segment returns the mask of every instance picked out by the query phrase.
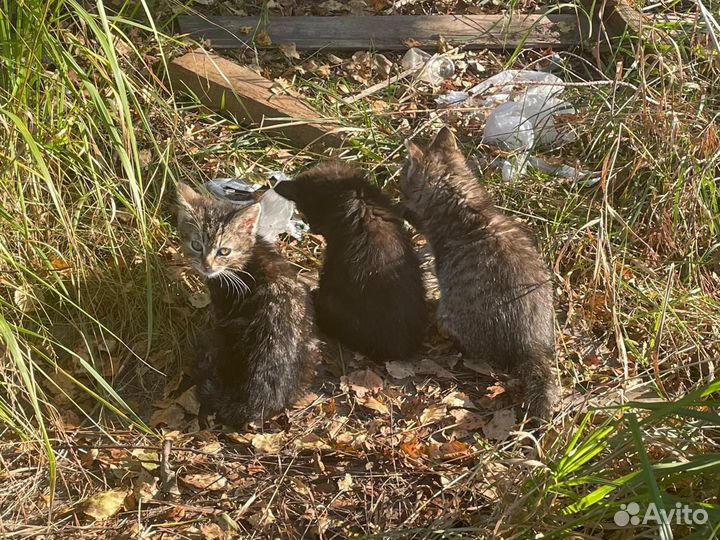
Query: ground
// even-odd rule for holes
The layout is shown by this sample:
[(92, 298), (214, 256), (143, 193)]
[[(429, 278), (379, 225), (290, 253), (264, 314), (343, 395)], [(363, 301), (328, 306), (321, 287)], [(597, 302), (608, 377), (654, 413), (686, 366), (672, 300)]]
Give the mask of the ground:
[[(120, 25), (103, 30), (101, 12), (80, 13), (79, 8), (45, 35), (28, 25), (27, 32), (48, 39), (30, 95), (3, 85), (16, 116), (2, 115), (11, 162), (3, 171), (2, 213), (12, 217), (2, 227), (2, 384), (9, 392), (0, 402), (0, 532), (14, 536), (185, 538), (267, 537), (318, 538), (377, 537), (557, 537), (624, 538), (669, 535), (653, 523), (629, 528), (612, 518), (629, 504), (684, 504), (709, 512), (709, 525), (673, 522), (671, 535), (717, 536), (720, 438), (716, 374), (720, 341), (720, 292), (717, 113), (717, 62), (707, 35), (694, 29), (679, 42), (680, 55), (627, 41), (614, 52), (580, 49), (561, 53), (570, 84), (563, 94), (579, 111), (563, 121), (579, 140), (544, 152), (543, 158), (600, 173), (600, 182), (592, 187), (534, 172), (506, 184), (490, 162), (503, 153), (480, 142), (485, 119), (474, 110), (446, 111), (434, 99), (448, 91), (465, 89), (505, 68), (511, 54), (451, 51), (457, 74), (437, 88), (406, 78), (350, 105), (341, 101), (400, 71), (401, 53), (333, 54), (274, 49), (228, 53), (275, 81), (277, 92), (295, 93), (348, 128), (351, 142), (337, 156), (360, 163), (383, 189), (395, 197), (405, 136), (428, 140), (442, 123), (451, 125), (497, 204), (531, 228), (556, 281), (557, 371), (564, 397), (552, 422), (539, 431), (522, 424), (519, 383), (481, 361), (463, 359), (434, 326), (415, 362), (374, 363), (326, 340), (315, 384), (293, 409), (244, 433), (219, 426), (200, 430), (191, 372), (193, 339), (207, 321), (207, 295), (178, 252), (172, 207), (174, 182), (236, 176), (262, 181), (270, 170), (293, 173), (325, 157), (208, 112), (168, 88), (163, 62), (197, 45), (172, 39), (152, 40), (152, 29)], [(364, 11), (406, 13), (529, 10), (537, 6), (471, 2), (372, 2)], [(284, 237), (278, 247), (304, 277), (312, 281), (322, 261), (322, 239), (309, 234), (300, 241)], [(330, 2), (265, 2), (270, 13), (345, 12)], [(194, 7), (206, 14), (261, 14), (264, 4), (223, 1)], [(522, 51), (512, 67), (544, 65), (552, 51)], [(178, 13), (179, 6), (164, 3), (157, 13)], [(428, 254), (423, 237), (414, 235), (419, 252)], [(438, 295), (428, 273), (431, 301)]]

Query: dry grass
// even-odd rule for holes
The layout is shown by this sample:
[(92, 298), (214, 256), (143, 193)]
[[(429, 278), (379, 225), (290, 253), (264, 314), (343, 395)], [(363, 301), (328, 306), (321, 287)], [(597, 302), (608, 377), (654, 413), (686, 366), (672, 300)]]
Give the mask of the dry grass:
[[(510, 416), (521, 399), (516, 382), (478, 365), (464, 365), (448, 342), (433, 330), (416, 365), (375, 366), (328, 341), (314, 392), (293, 410), (248, 434), (199, 429), (188, 361), (194, 329), (202, 326), (207, 309), (197, 307), (202, 289), (177, 253), (170, 202), (175, 180), (237, 175), (260, 179), (270, 170), (295, 171), (320, 157), (173, 99), (163, 70), (166, 60), (183, 49), (180, 43), (70, 3), (53, 16), (19, 19), (8, 4), (0, 5), (0, 30), (18, 46), (3, 49), (0, 175), (0, 338), (3, 342), (0, 405), (0, 532), (18, 536), (251, 537), (532, 537), (717, 537), (720, 469), (717, 364), (720, 351), (720, 204), (717, 189), (720, 168), (718, 66), (711, 40), (696, 25), (673, 35), (681, 55), (628, 41), (617, 49), (634, 50), (637, 61), (604, 52), (600, 68), (592, 55), (568, 55), (567, 95), (581, 113), (571, 120), (581, 138), (546, 157), (603, 173), (594, 189), (533, 173), (509, 186), (487, 166), (493, 151), (478, 142), (482, 121), (436, 110), (433, 91), (408, 79), (348, 106), (340, 100), (383, 78), (373, 55), (341, 58), (322, 53), (291, 62), (279, 52), (248, 52), (246, 60), (354, 130), (342, 157), (360, 162), (388, 192), (395, 193), (404, 136), (429, 137), (442, 122), (454, 124), (467, 152), (483, 164), (483, 179), (499, 205), (531, 225), (557, 278), (558, 366), (564, 390), (562, 409), (543, 433), (529, 433)], [(711, 517), (708, 525), (617, 527), (612, 514), (629, 502), (704, 507)], [(458, 76), (435, 93), (470, 85), (501, 69), (507, 58), (475, 52), (462, 57)], [(323, 251), (319, 238), (283, 242), (282, 252), (310, 277), (317, 271)], [(104, 499), (105, 520), (87, 505), (112, 489), (120, 495)], [(536, 53), (520, 53), (515, 66), (532, 64)], [(38, 35), (43, 49), (27, 46)], [(163, 439), (172, 443), (163, 458)], [(13, 34), (9, 20), (23, 29)], [(20, 57), (34, 69), (23, 71)]]

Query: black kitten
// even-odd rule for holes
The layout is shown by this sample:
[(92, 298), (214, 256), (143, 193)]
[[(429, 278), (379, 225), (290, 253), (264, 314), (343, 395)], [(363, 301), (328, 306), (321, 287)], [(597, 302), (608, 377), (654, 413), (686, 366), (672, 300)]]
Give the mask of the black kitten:
[(427, 320), (427, 309), (418, 258), (412, 247), (409, 235), (403, 230), (403, 220), (392, 210), (390, 200), (366, 180), (364, 172), (359, 168), (340, 162), (326, 162), (306, 171), (292, 181), (282, 182), (275, 187), (277, 193), (295, 202), (299, 211), (305, 216), (313, 232), (323, 235), (327, 244), (315, 305), (319, 328), (358, 351), (374, 358), (404, 358), (417, 350), (424, 336)]
[(312, 307), (306, 287), (299, 283), (290, 266), (271, 245), (256, 235), (261, 206), (257, 203), (244, 208), (197, 193), (182, 182), (178, 187), (179, 207), (178, 227), (184, 250), (191, 264), (206, 280), (211, 296), (214, 315), (212, 325), (199, 349), (197, 371), (199, 396), (204, 413), (216, 412), (218, 420), (225, 424), (241, 426), (250, 421), (267, 419), (290, 405), (298, 395), (301, 380), (310, 373), (317, 353)]

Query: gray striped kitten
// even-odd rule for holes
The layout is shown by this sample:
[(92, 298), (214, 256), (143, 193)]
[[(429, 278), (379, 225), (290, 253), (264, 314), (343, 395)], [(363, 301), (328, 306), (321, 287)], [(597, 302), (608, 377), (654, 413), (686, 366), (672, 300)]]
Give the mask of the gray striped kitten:
[(551, 367), (554, 359), (554, 317), (551, 273), (538, 252), (531, 238), (520, 223), (500, 212), (468, 166), (449, 128), (443, 127), (425, 152), (409, 140), (405, 142), (409, 155), (402, 172), (400, 186), (408, 218), (427, 238), (433, 251), (441, 296), (438, 308), (438, 322), (448, 331), (466, 355), (486, 359), (499, 369), (517, 373), (524, 384), (527, 408), (530, 415), (545, 419), (551, 416), (558, 392)]
[(203, 339), (198, 343), (196, 373), (198, 392), (203, 414), (217, 413), (217, 417), (222, 423), (239, 427), (250, 421), (264, 421), (292, 404), (311, 377), (318, 353), (313, 310), (308, 289), (298, 281), (296, 273), (271, 244), (256, 234), (262, 207), (257, 203), (244, 208), (197, 192), (182, 182), (178, 186), (178, 229), (184, 252), (191, 265), (206, 281), (212, 301), (213, 319)]

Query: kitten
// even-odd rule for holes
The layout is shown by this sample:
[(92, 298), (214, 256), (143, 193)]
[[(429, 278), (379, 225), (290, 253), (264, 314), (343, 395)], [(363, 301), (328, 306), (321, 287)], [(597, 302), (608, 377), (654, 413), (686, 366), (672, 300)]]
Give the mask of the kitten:
[(213, 324), (199, 348), (197, 369), (199, 398), (204, 413), (216, 412), (218, 420), (227, 425), (241, 426), (250, 421), (267, 419), (290, 405), (296, 399), (302, 378), (310, 372), (317, 353), (312, 305), (306, 287), (299, 283), (290, 266), (271, 245), (256, 235), (261, 210), (259, 202), (243, 208), (197, 192), (181, 182), (178, 187), (179, 210), (178, 227), (183, 249), (193, 268), (205, 278), (210, 292), (213, 311)]
[(401, 218), (392, 208), (390, 200), (376, 187), (370, 184), (361, 169), (342, 162), (333, 161), (323, 163), (302, 173), (294, 180), (279, 183), (275, 188), (276, 192), (293, 201), (309, 223), (311, 231), (323, 236), (327, 243), (318, 288), (315, 294), (315, 306), (319, 328), (357, 351), (376, 359), (408, 357), (418, 349), (423, 339), (427, 323), (427, 309), (419, 262)]
[(551, 274), (522, 225), (499, 211), (472, 172), (458, 148), (451, 130), (444, 126), (437, 134), (425, 152), (409, 140), (405, 142), (409, 155), (402, 172), (400, 186), (403, 202), (411, 218), (428, 239), (433, 252), (441, 295), (438, 310), (438, 318), (466, 355), (485, 358), (500, 368), (518, 373), (525, 386), (526, 401), (530, 415), (545, 419), (550, 417), (558, 394), (551, 367), (554, 357), (554, 316)]

